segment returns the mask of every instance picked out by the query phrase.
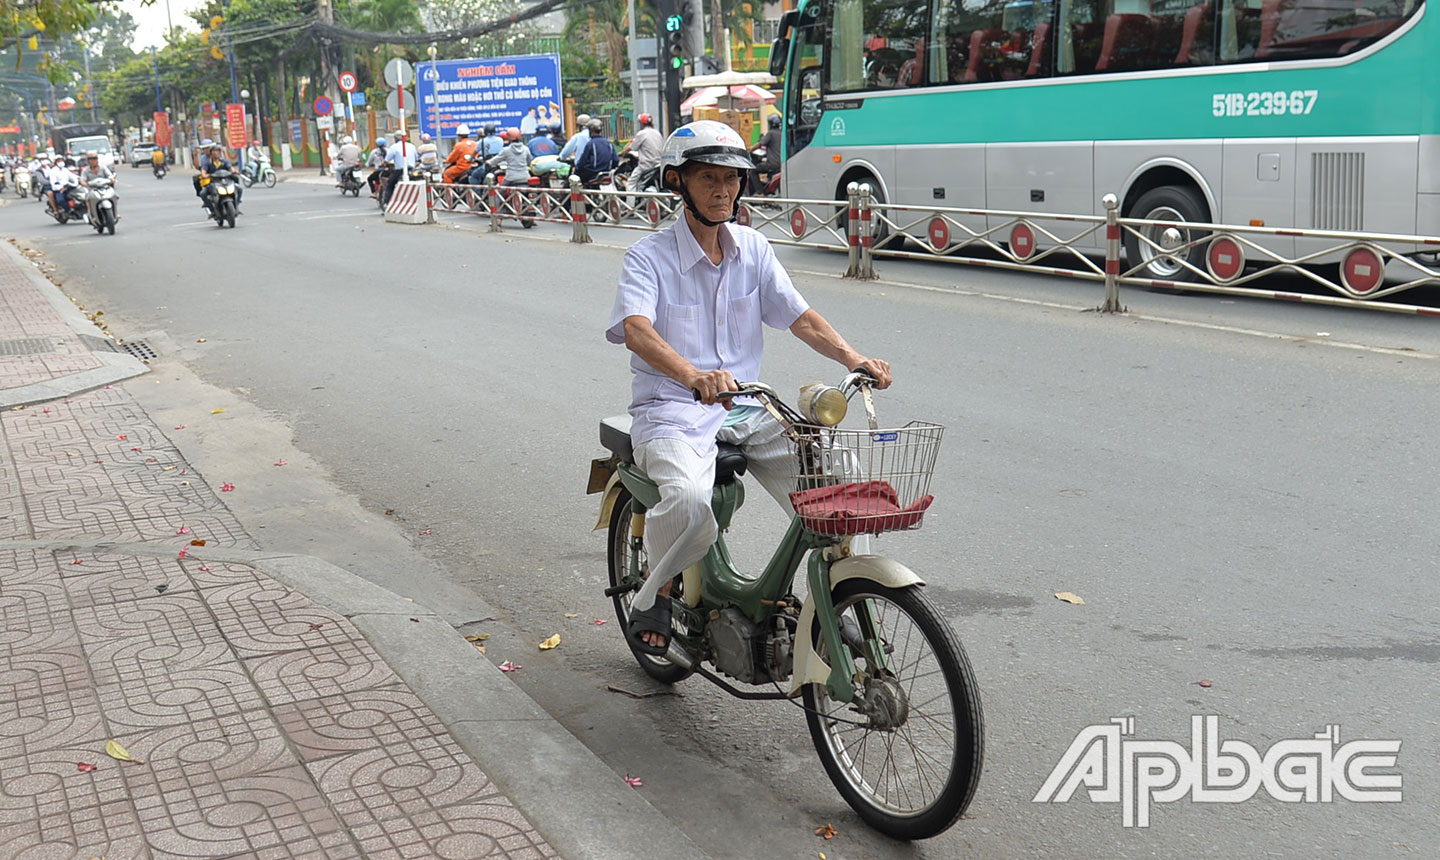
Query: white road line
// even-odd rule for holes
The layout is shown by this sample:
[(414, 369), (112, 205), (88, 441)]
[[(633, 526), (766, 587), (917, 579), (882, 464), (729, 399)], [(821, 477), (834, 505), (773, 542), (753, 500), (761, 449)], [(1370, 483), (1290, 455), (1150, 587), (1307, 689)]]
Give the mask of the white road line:
[[(1160, 323), (1269, 339), (1308, 343), (1358, 351), (1440, 361), (1440, 354), (1430, 353), (1413, 350), (1374, 346), (1325, 338), (1318, 338), (1202, 322), (1177, 319), (1153, 315), (1127, 312), (1125, 317)], [(917, 290), (950, 294), (1078, 312), (1095, 311), (1095, 306), (1081, 306), (938, 286), (877, 279), (871, 282), (864, 282)], [(849, 280), (835, 273), (795, 269), (795, 273), (838, 280)]]

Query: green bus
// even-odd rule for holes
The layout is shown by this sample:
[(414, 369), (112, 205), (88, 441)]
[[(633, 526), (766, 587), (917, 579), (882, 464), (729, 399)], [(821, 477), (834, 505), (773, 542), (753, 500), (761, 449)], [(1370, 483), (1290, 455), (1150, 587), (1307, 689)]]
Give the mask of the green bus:
[[(1440, 23), (1427, 20), (1425, 0), (805, 0), (784, 15), (772, 54), (772, 73), (784, 76), (785, 131), (782, 193), (791, 198), (840, 199), (850, 181), (869, 182), (878, 199), (896, 204), (1071, 214), (1103, 214), (1102, 195), (1116, 193), (1125, 216), (1164, 220), (1429, 235), (1440, 235), (1440, 92)], [(1168, 279), (1184, 274), (1177, 261), (1127, 235), (1127, 257), (1145, 276)], [(1276, 253), (1297, 253), (1296, 239), (1267, 243)], [(1196, 247), (1190, 262), (1203, 270), (1203, 248)], [(971, 229), (986, 229), (985, 217), (963, 221)]]

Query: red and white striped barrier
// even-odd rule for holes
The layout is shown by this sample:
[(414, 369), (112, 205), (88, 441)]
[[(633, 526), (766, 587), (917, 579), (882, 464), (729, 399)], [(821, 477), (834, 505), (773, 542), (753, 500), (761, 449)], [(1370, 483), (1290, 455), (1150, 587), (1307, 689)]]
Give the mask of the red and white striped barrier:
[(396, 186), (387, 204), (384, 215), (385, 220), (392, 223), (425, 224), (430, 222), (431, 215), (427, 191), (428, 184), (424, 182), (401, 181)]

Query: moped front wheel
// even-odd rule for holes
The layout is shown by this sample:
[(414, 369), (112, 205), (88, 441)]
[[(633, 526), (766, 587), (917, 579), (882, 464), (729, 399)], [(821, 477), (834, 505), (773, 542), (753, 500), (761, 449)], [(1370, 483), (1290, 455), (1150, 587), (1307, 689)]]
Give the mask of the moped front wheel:
[[(609, 542), (608, 564), (610, 586), (617, 587), (630, 581), (631, 562), (636, 549), (631, 534), (632, 497), (629, 491), (622, 488), (611, 512), (608, 534)], [(666, 684), (674, 684), (688, 676), (690, 671), (663, 658), (645, 654), (636, 648), (626, 635), (625, 640), (642, 669), (656, 681)], [(630, 606), (634, 591), (627, 591), (612, 598), (623, 637), (628, 626)], [(672, 599), (679, 594), (680, 585), (676, 583), (671, 597), (660, 596), (659, 600)]]
[[(976, 790), (983, 763), (983, 719), (978, 689), (969, 660), (953, 631), (917, 585), (895, 590), (864, 579), (851, 579), (836, 585), (832, 597), (842, 628), (856, 631), (867, 647), (857, 651), (855, 635), (848, 646), (864, 691), (852, 704), (831, 700), (822, 684), (803, 687), (808, 725), (818, 754), (829, 777), (849, 805), (872, 827), (897, 840), (932, 838), (949, 828), (968, 807)], [(825, 658), (824, 638), (817, 638), (816, 649)]]

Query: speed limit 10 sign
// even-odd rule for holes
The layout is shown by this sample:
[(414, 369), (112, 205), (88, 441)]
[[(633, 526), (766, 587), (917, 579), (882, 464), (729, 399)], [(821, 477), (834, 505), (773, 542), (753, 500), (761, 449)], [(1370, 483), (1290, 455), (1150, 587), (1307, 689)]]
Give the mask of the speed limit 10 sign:
[(338, 83), (341, 90), (348, 93), (356, 91), (358, 82), (354, 72), (341, 72), (338, 78)]

